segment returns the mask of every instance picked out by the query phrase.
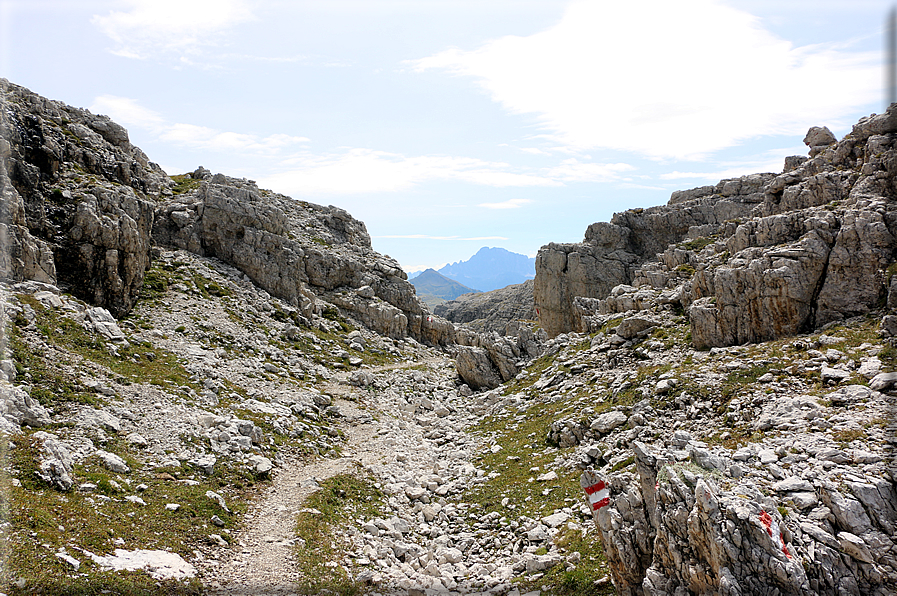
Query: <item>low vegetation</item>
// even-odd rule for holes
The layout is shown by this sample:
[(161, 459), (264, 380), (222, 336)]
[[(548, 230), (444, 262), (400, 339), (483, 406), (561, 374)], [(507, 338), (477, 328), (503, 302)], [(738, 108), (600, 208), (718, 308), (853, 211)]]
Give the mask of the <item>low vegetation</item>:
[(365, 594), (365, 586), (353, 580), (348, 567), (333, 562), (350, 546), (349, 540), (339, 530), (355, 523), (359, 518), (370, 519), (381, 514), (384, 495), (374, 484), (374, 479), (365, 474), (339, 474), (322, 482), (320, 489), (308, 497), (298, 517), (296, 528), (297, 543), (294, 552), (302, 579), (300, 589), (302, 594), (313, 595), (329, 593), (345, 596), (353, 596)]

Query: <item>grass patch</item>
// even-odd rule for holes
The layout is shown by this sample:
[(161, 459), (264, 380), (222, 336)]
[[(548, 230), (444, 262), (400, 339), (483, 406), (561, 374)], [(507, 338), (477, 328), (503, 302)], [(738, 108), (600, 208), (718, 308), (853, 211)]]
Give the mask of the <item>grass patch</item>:
[(320, 490), (309, 496), (305, 503), (305, 509), (316, 510), (321, 513), (303, 512), (297, 518), (296, 535), (302, 542), (296, 547), (295, 555), (302, 578), (300, 584), (302, 593), (310, 595), (329, 592), (343, 596), (361, 595), (367, 591), (367, 587), (354, 581), (347, 570), (335, 560), (345, 546), (333, 535), (336, 529), (354, 523), (359, 516), (368, 519), (379, 516), (382, 509), (384, 494), (373, 486), (373, 478), (344, 474), (332, 477), (322, 483)]
[[(515, 417), (490, 417), (479, 423), (472, 431), (492, 435), (501, 449), (495, 453), (487, 451), (475, 461), (476, 466), (487, 473), (486, 480), (472, 487), (458, 499), (475, 506), (478, 519), (494, 511), (512, 520), (523, 516), (538, 519), (569, 506), (576, 508), (583, 498), (578, 472), (572, 472), (554, 465), (557, 456), (565, 450), (546, 449), (546, 429), (559, 415), (566, 404), (562, 402), (536, 404)], [(585, 536), (581, 530), (567, 530), (555, 538), (555, 542), (569, 552), (580, 552), (581, 561), (569, 572), (563, 564), (546, 571), (543, 576), (531, 578), (523, 577), (518, 581), (522, 592), (539, 589), (548, 594), (566, 595), (583, 594), (612, 594), (614, 589), (608, 584), (596, 585), (595, 581), (609, 573), (600, 542), (594, 529)], [(558, 479), (540, 482), (535, 478), (551, 470), (557, 473)], [(591, 529), (592, 520), (585, 520), (584, 524)], [(509, 500), (505, 507), (501, 504), (504, 497)]]
[[(199, 581), (182, 583), (173, 581), (159, 582), (144, 572), (104, 571), (79, 549), (84, 549), (99, 555), (110, 554), (115, 548), (132, 549), (141, 548), (166, 550), (191, 559), (193, 551), (208, 541), (208, 535), (234, 528), (255, 489), (256, 479), (247, 471), (219, 462), (213, 475), (196, 477), (197, 485), (165, 478), (184, 477), (188, 474), (179, 467), (166, 469), (167, 476), (159, 469), (141, 469), (136, 455), (120, 442), (105, 447), (115, 451), (133, 466), (131, 474), (119, 475), (102, 468), (94, 458), (88, 458), (74, 468), (75, 486), (88, 481), (98, 486), (95, 491), (62, 493), (47, 486), (34, 475), (40, 443), (26, 435), (15, 437), (15, 448), (9, 449), (8, 438), (0, 438), (0, 449), (9, 453), (8, 468), (0, 477), (3, 514), (11, 524), (7, 537), (8, 563), (0, 572), (2, 590), (9, 594), (125, 594), (130, 595), (201, 594)], [(63, 548), (81, 563), (78, 571), (55, 555)], [(226, 498), (229, 512), (204, 494), (211, 489)], [(209, 525), (214, 514), (224, 521), (224, 530)], [(134, 504), (123, 497), (138, 495), (147, 505)], [(168, 502), (180, 505), (176, 512), (165, 509)], [(147, 487), (138, 491), (140, 483)]]
[(833, 433), (832, 437), (842, 448), (847, 446), (852, 442), (856, 440), (865, 440), (867, 436), (866, 432), (861, 429), (848, 429)]
[(560, 533), (555, 539), (556, 543), (567, 551), (580, 553), (581, 559), (574, 569), (569, 570), (563, 565), (559, 565), (547, 571), (544, 576), (535, 581), (525, 578), (518, 583), (521, 593), (538, 590), (545, 586), (549, 589), (543, 593), (555, 596), (608, 596), (616, 593), (612, 584), (608, 581), (600, 582), (609, 572), (605, 562), (603, 547), (598, 533), (594, 530), (588, 533), (568, 528)]
[(710, 236), (704, 236), (696, 238), (692, 240), (682, 242), (678, 245), (681, 248), (692, 251), (699, 251), (718, 240), (716, 235), (712, 235)]
[(171, 190), (172, 190), (173, 194), (178, 195), (184, 194), (197, 188), (201, 185), (201, 181), (193, 179), (191, 175), (189, 174), (174, 175), (170, 177), (175, 183)]
[[(40, 309), (35, 307), (37, 328), (48, 342), (77, 354), (83, 358), (106, 367), (120, 378), (134, 382), (192, 387), (196, 390), (201, 389), (192, 379), (175, 354), (146, 342), (132, 341), (127, 347), (119, 346), (115, 354), (101, 335), (88, 332), (77, 322), (37, 303)], [(37, 354), (22, 341), (17, 341), (14, 347), (17, 361), (32, 374), (33, 379), (40, 378), (48, 381), (49, 387), (35, 388), (37, 400), (45, 399), (49, 403), (60, 401), (79, 401), (83, 403), (94, 403), (95, 398), (77, 389), (79, 385), (47, 367), (44, 361), (45, 354)], [(27, 303), (34, 298), (26, 295), (18, 295), (19, 300)]]

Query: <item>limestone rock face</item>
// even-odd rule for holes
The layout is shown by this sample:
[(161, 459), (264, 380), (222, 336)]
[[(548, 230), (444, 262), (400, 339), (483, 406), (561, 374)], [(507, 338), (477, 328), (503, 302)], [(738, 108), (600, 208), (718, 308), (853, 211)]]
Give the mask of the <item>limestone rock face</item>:
[(883, 115), (865, 118), (839, 143), (828, 129), (815, 127), (806, 135), (811, 157), (787, 160), (782, 174), (757, 174), (673, 194), (667, 206), (616, 213), (609, 224), (592, 224), (582, 244), (546, 245), (538, 253), (534, 297), (543, 327), (552, 335), (567, 331), (589, 331), (603, 315), (633, 311), (684, 309), (690, 321), (693, 341), (697, 347), (712, 347), (768, 340), (813, 330), (833, 322), (870, 312), (889, 301), (887, 268), (897, 260), (897, 188), (893, 185), (897, 168), (897, 108), (895, 104)]
[(205, 256), (213, 256), (236, 267), (265, 290), (299, 308), (308, 316), (321, 313), (315, 297), (320, 296), (357, 316), (360, 322), (384, 335), (402, 337), (411, 334), (421, 338), (423, 309), (398, 262), (373, 251), (365, 225), (339, 208), (318, 206), (258, 189), (254, 182), (217, 174), (201, 178), (194, 190), (161, 204), (156, 211), (153, 235), (158, 244), (175, 246)]
[(197, 183), (192, 191), (160, 202), (155, 213), (153, 236), (158, 245), (178, 247), (203, 256), (213, 256), (237, 268), (256, 284), (300, 310), (305, 317), (333, 315), (328, 309), (341, 309), (357, 322), (382, 335), (398, 339), (409, 336), (434, 345), (456, 344), (479, 349), (477, 356), (486, 355), (486, 361), (474, 361), (462, 349), (459, 370), (482, 368), (470, 386), (491, 388), (517, 374), (520, 364), (538, 355), (540, 344), (531, 332), (519, 332), (519, 324), (512, 328), (513, 339), (463, 329), (425, 309), (397, 261), (373, 251), (365, 225), (340, 208), (315, 205), (259, 189), (251, 180), (237, 179), (199, 169), (191, 175)]
[[(772, 490), (809, 509), (824, 504), (798, 520), (781, 518), (776, 501), (760, 491), (753, 480), (732, 477), (733, 461), (712, 453), (692, 441), (684, 447), (690, 461), (683, 465), (672, 450), (654, 449), (636, 441), (633, 445), (636, 473), (621, 472), (607, 479), (611, 502), (595, 514), (617, 592), (626, 595), (691, 593), (696, 594), (803, 594), (860, 593), (880, 595), (888, 593), (881, 570), (894, 564), (892, 531), (897, 515), (886, 500), (893, 497), (893, 485), (883, 479), (876, 485), (854, 481), (838, 486), (829, 482), (812, 483), (793, 475), (773, 485)], [(873, 553), (870, 544), (880, 545)]]
[[(483, 349), (489, 358), (488, 386), (515, 376), (521, 364), (538, 353), (539, 343), (532, 332), (516, 333), (513, 338), (477, 334), (427, 312), (397, 261), (373, 251), (365, 224), (338, 207), (315, 205), (260, 189), (253, 181), (214, 174), (203, 168), (173, 180), (130, 143), (125, 129), (106, 118), (41, 97), (0, 79), (0, 92), (4, 109), (0, 114), (0, 277), (14, 281), (30, 280), (54, 285), (118, 317), (127, 314), (137, 301), (151, 257), (151, 246), (180, 248), (203, 257), (214, 257), (238, 269), (249, 280), (296, 309), (296, 322), (330, 328), (343, 316), (380, 334), (395, 339), (409, 337), (434, 345), (458, 344)], [(109, 332), (119, 329), (111, 319), (101, 323)]]
[(152, 198), (166, 188), (170, 179), (137, 148), (130, 144), (126, 130), (105, 117), (40, 97), (19, 86), (0, 79), (0, 94), (4, 108), (0, 118), (0, 192), (4, 201), (0, 213), (0, 240), (4, 245), (0, 274), (14, 281), (30, 279), (58, 285), (85, 300), (104, 307), (119, 316), (128, 312), (135, 302), (148, 264), (153, 211)]
[(715, 187), (708, 187), (674, 195), (669, 205), (616, 213), (609, 223), (600, 222), (590, 225), (581, 244), (549, 244), (541, 248), (537, 256), (534, 298), (539, 319), (550, 337), (562, 332), (584, 330), (573, 306), (575, 297), (604, 298), (618, 285), (631, 283), (640, 265), (672, 244), (686, 239), (689, 234), (715, 234), (726, 221), (745, 216), (762, 198), (761, 187), (774, 176), (766, 174), (722, 181)]
[(535, 313), (533, 299), (533, 279), (520, 284), (516, 284), (488, 292), (465, 294), (456, 299), (436, 306), (432, 312), (456, 324), (464, 324), (480, 332), (495, 332), (501, 335), (512, 334), (516, 326), (509, 329), (509, 323), (520, 320), (535, 320)]

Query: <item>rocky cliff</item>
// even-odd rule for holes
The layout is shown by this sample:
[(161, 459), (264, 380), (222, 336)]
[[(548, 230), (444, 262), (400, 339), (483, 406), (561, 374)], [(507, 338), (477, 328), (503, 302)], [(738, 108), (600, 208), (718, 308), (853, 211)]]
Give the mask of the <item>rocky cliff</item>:
[(0, 88), (3, 98), (0, 186), (3, 193), (3, 276), (11, 281), (34, 280), (55, 285), (120, 317), (128, 313), (139, 295), (153, 246), (180, 248), (201, 256), (214, 257), (239, 269), (253, 282), (299, 311), (305, 323), (327, 326), (326, 314), (339, 310), (361, 325), (393, 338), (409, 337), (440, 346), (465, 345), (478, 353), (478, 368), (490, 379), (459, 369), (475, 386), (511, 378), (532, 354), (533, 342), (521, 345), (510, 339), (483, 337), (430, 314), (396, 261), (373, 251), (365, 225), (339, 208), (318, 206), (260, 189), (252, 181), (213, 174), (202, 168), (173, 180), (129, 142), (126, 130), (105, 117), (46, 99), (4, 80)]
[(519, 320), (532, 320), (536, 319), (533, 303), (533, 279), (520, 284), (516, 284), (488, 292), (462, 295), (452, 300), (436, 306), (433, 310), (435, 314), (457, 324), (463, 324), (481, 332), (494, 332), (504, 335), (513, 335)]
[(3, 199), (0, 223), (3, 227), (0, 275), (13, 280), (31, 279), (66, 286), (74, 294), (121, 316), (134, 305), (150, 258), (150, 233), (153, 223), (154, 197), (167, 190), (169, 179), (156, 164), (150, 162), (140, 149), (131, 145), (126, 130), (108, 118), (46, 99), (0, 78), (3, 111), (0, 115), (0, 187)]
[(552, 335), (563, 331), (590, 329), (589, 316), (669, 303), (687, 311), (696, 347), (722, 346), (768, 340), (810, 330), (872, 310), (886, 300), (891, 278), (887, 268), (897, 260), (894, 177), (897, 160), (894, 143), (897, 126), (897, 106), (892, 106), (887, 113), (863, 119), (839, 142), (824, 128), (812, 128), (804, 141), (811, 147), (810, 158), (788, 158), (782, 174), (757, 174), (673, 194), (668, 205), (616, 214), (610, 222), (591, 225), (582, 244), (548, 244), (539, 252), (534, 297), (544, 328)]

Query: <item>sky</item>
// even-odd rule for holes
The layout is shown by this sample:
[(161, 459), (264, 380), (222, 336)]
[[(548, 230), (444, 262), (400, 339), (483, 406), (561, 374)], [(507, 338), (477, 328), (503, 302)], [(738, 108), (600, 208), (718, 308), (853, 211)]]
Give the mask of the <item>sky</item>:
[(756, 172), (780, 172), (785, 156), (807, 154), (802, 140), (809, 126), (827, 126), (840, 139), (860, 117), (884, 110), (883, 23), (894, 2), (881, 0), (639, 0), (119, 0), (0, 0), (0, 75), (39, 94), (112, 117), (128, 129), (131, 141), (172, 176), (202, 166), (302, 200), (344, 208), (367, 225), (375, 249), (396, 259), (409, 272), (467, 259), (485, 245), (533, 256), (548, 242), (580, 242), (588, 225), (625, 209), (665, 204), (672, 192)]

